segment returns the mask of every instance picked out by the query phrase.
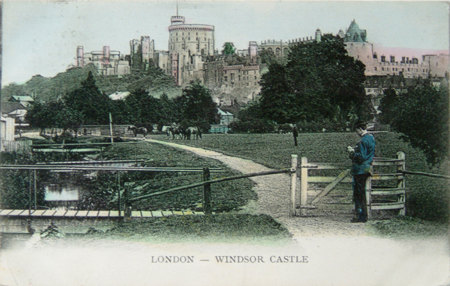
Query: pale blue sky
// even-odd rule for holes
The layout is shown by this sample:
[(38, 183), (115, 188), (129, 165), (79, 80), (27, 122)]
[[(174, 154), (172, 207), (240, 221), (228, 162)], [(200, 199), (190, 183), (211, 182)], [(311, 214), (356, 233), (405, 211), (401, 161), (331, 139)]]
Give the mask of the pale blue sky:
[[(101, 50), (104, 45), (109, 45), (112, 50), (118, 50), (125, 54), (129, 54), (129, 41), (142, 35), (148, 35), (155, 40), (156, 49), (167, 50), (169, 18), (176, 13), (176, 1), (146, 0), (123, 1), (117, 0), (55, 0), (5, 0), (3, 8), (3, 57), (2, 84), (26, 81), (36, 74), (51, 76), (63, 71), (71, 64), (75, 64), (75, 54), (77, 45), (83, 45), (86, 51)], [(215, 26), (216, 49), (220, 49), (225, 41), (232, 41), (240, 49), (247, 48), (249, 41), (260, 41), (268, 39), (285, 40), (301, 37), (313, 36), (316, 29), (320, 28), (324, 32), (336, 33), (341, 29), (345, 30), (354, 18), (361, 28), (367, 30), (368, 41), (388, 47), (401, 47), (423, 49), (449, 50), (449, 5), (445, 2), (316, 2), (280, 1), (185, 1), (179, 0), (179, 14), (185, 16), (188, 23), (209, 24)]]

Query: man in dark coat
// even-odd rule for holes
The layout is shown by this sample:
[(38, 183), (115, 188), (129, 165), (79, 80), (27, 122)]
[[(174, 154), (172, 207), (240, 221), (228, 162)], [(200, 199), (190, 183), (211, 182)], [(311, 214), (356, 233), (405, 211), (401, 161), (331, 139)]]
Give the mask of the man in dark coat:
[(358, 123), (355, 127), (355, 132), (362, 138), (355, 147), (348, 146), (347, 149), (349, 156), (352, 161), (352, 170), (353, 180), (352, 184), (353, 188), (353, 198), (355, 205), (355, 218), (352, 219), (352, 222), (367, 222), (367, 206), (365, 185), (367, 179), (370, 175), (370, 170), (375, 152), (375, 140), (373, 135), (367, 133), (367, 128), (365, 123)]

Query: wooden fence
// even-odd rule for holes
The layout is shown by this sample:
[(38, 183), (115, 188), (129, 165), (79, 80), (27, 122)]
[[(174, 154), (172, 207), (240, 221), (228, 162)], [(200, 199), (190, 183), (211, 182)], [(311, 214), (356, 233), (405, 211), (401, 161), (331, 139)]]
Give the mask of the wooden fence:
[[(385, 158), (375, 157), (371, 169), (371, 175), (366, 182), (366, 192), (367, 212), (370, 219), (373, 210), (399, 210), (399, 215), (405, 215), (405, 199), (406, 195), (405, 172), (405, 154), (402, 152), (397, 152), (397, 158)], [(302, 157), (300, 167), (300, 179), (301, 183), (300, 192), (300, 203), (293, 202), (291, 213), (296, 214), (297, 204), (300, 207), (299, 216), (305, 216), (308, 209), (315, 208), (314, 204), (320, 201), (320, 199), (328, 194), (340, 183), (351, 183), (350, 169), (334, 164), (308, 162), (307, 157)], [(327, 184), (321, 192), (308, 202), (308, 184)], [(320, 170), (341, 170), (337, 176), (331, 176), (315, 175), (312, 173)], [(295, 199), (297, 195), (291, 195)]]

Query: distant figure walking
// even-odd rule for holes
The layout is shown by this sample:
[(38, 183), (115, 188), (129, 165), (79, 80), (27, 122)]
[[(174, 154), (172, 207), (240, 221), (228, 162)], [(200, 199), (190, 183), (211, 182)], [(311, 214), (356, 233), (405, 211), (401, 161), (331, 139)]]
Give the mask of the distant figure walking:
[(354, 148), (348, 145), (347, 150), (352, 161), (352, 170), (353, 180), (352, 184), (353, 190), (353, 198), (355, 206), (355, 216), (352, 220), (352, 222), (366, 222), (368, 218), (367, 215), (367, 210), (366, 191), (365, 187), (367, 178), (370, 176), (370, 169), (375, 152), (375, 140), (373, 135), (367, 133), (367, 128), (365, 123), (357, 123), (355, 127), (355, 132), (362, 138)]
[(294, 146), (298, 146), (297, 137), (298, 139), (298, 130), (296, 125), (294, 125), (292, 132), (293, 132), (294, 144)]

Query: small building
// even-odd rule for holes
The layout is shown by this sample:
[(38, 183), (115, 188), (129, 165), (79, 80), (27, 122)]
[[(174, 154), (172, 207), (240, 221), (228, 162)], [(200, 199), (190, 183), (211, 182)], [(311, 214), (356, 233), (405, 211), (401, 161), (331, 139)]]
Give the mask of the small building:
[(6, 151), (10, 149), (9, 146), (10, 145), (14, 143), (15, 125), (15, 119), (11, 117), (5, 116), (2, 115), (0, 119), (0, 151)]
[(12, 117), (13, 118), (17, 119), (17, 121), (25, 121), (25, 116), (27, 111), (25, 106), (22, 103), (18, 102), (2, 102), (1, 107), (1, 112), (2, 116)]
[(225, 111), (224, 111), (219, 108), (218, 110), (218, 114), (220, 117), (220, 125), (228, 126), (234, 119), (234, 115), (232, 113)]
[(15, 102), (19, 102), (20, 103), (25, 107), (26, 107), (35, 101), (34, 100), (31, 96), (21, 96), (13, 95), (11, 101)]

